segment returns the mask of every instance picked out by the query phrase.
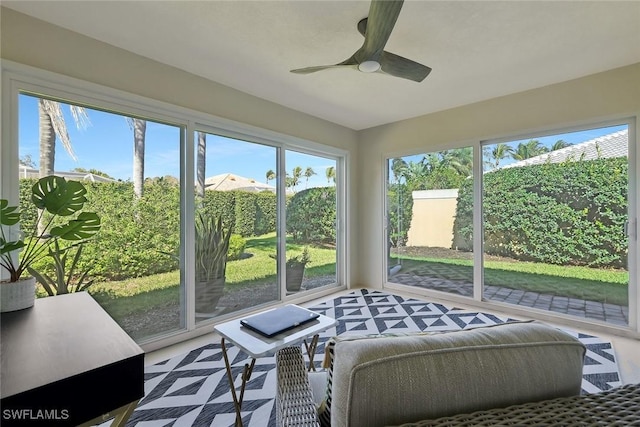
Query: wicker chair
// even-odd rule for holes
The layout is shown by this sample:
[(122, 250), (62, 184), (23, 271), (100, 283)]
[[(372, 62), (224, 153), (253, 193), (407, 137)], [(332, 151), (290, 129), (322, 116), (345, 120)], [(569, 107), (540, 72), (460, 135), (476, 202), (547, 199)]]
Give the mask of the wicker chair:
[[(525, 426), (552, 427), (563, 426), (640, 426), (640, 384), (627, 384), (604, 392), (570, 397), (565, 397), (466, 414), (462, 414), (431, 420), (426, 420), (402, 424), (401, 427), (460, 427)], [(314, 427), (320, 426), (311, 392), (303, 358), (300, 348), (289, 347), (279, 351), (277, 355), (277, 374), (278, 378), (277, 403), (277, 426)]]
[(442, 418), (435, 420), (404, 424), (400, 427), (463, 427), (514, 426), (616, 426), (624, 427), (631, 426), (640, 426), (640, 384), (627, 384), (604, 392), (543, 401), (484, 411)]

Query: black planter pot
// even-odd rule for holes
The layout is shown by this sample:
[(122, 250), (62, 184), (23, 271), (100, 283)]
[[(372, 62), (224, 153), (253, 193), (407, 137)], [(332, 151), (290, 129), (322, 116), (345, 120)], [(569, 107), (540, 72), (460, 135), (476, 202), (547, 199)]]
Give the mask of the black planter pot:
[(286, 290), (290, 292), (295, 292), (300, 291), (303, 278), (304, 274), (305, 265), (301, 263), (297, 263), (292, 265), (288, 265), (286, 271)]
[(195, 307), (197, 313), (213, 313), (220, 299), (224, 295), (225, 277), (220, 278), (209, 281), (204, 281), (196, 282), (195, 291)]

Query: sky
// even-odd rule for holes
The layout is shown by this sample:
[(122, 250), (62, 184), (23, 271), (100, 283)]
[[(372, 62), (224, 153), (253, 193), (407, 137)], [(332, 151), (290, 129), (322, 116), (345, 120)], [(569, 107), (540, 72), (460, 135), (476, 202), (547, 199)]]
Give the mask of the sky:
[[(133, 151), (133, 132), (124, 116), (88, 109), (90, 124), (84, 129), (77, 128), (67, 105), (62, 106), (76, 160), (71, 157), (57, 140), (55, 167), (56, 171), (70, 171), (76, 168), (95, 169), (102, 171), (114, 178), (122, 180), (130, 180), (132, 175)], [(266, 183), (266, 171), (276, 170), (275, 156), (276, 150), (272, 147), (210, 135), (207, 137), (206, 176), (210, 177), (225, 173), (231, 173)], [(179, 176), (179, 129), (174, 126), (148, 121), (145, 142), (145, 177)], [(39, 147), (37, 98), (27, 95), (19, 95), (19, 130), (20, 158), (30, 155), (37, 167)], [(298, 189), (327, 185), (326, 168), (336, 165), (335, 160), (288, 151), (286, 155), (286, 169), (289, 174), (296, 165), (304, 170), (309, 166), (317, 173), (308, 180), (303, 177)], [(513, 148), (519, 143), (535, 138), (548, 148), (559, 139), (575, 144), (626, 128), (625, 126), (601, 128), (541, 137), (533, 135), (529, 138), (508, 142)], [(403, 157), (407, 161), (421, 161), (423, 154)], [(515, 161), (511, 159), (502, 159), (501, 166)]]
[[(77, 129), (68, 105), (62, 104), (63, 111), (73, 149), (77, 159), (75, 161), (65, 150), (57, 138), (56, 142), (55, 171), (70, 171), (76, 168), (95, 169), (106, 173), (111, 177), (122, 180), (130, 180), (132, 176), (133, 150), (133, 132), (124, 116), (88, 109), (87, 113), (90, 123), (85, 129)], [(276, 171), (276, 148), (212, 135), (207, 135), (206, 176), (210, 177), (225, 173), (231, 173), (266, 183), (266, 172), (270, 170)], [(147, 121), (145, 144), (145, 177), (171, 176), (179, 177), (179, 161), (180, 151), (179, 128), (161, 123)], [(39, 162), (39, 152), (38, 105), (37, 98), (27, 95), (19, 95), (19, 155), (21, 159), (29, 154), (37, 167)], [(326, 169), (331, 166), (336, 166), (335, 160), (291, 151), (287, 151), (285, 159), (287, 172), (291, 173), (292, 167), (299, 166), (304, 170), (309, 166), (317, 173), (307, 181), (303, 176), (298, 189), (317, 186), (327, 186)], [(271, 180), (270, 185), (276, 184)]]

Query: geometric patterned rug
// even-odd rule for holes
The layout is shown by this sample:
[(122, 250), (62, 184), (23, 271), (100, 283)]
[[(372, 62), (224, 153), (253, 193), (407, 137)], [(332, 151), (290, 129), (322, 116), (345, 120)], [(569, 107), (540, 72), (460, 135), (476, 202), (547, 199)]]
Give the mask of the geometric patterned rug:
[[(219, 342), (211, 344), (145, 368), (145, 395), (127, 423), (127, 427), (219, 427), (234, 426), (235, 414)], [(324, 351), (324, 343), (332, 336), (347, 334), (374, 334), (386, 332), (404, 332), (458, 330), (517, 320), (499, 317), (492, 314), (453, 308), (412, 298), (405, 298), (385, 292), (361, 289), (309, 308), (314, 311), (337, 319), (337, 325), (320, 335), (315, 363), (320, 365)], [(275, 427), (275, 370), (274, 357), (265, 357), (256, 360), (251, 378), (246, 387), (243, 406), (243, 425), (251, 427)], [(587, 346), (582, 385), (583, 393), (591, 393), (609, 389), (621, 385), (619, 372), (611, 343), (590, 335), (581, 334), (565, 329)], [(229, 344), (227, 348), (234, 376), (239, 379), (243, 366), (250, 358), (236, 347)]]

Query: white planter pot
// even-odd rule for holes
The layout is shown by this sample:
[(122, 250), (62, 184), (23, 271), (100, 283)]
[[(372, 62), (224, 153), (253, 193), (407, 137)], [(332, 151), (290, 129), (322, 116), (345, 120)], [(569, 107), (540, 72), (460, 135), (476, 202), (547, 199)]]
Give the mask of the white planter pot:
[(16, 282), (0, 282), (0, 312), (10, 312), (25, 309), (33, 306), (35, 299), (35, 285), (36, 281), (34, 277), (28, 277), (30, 278), (21, 279)]

